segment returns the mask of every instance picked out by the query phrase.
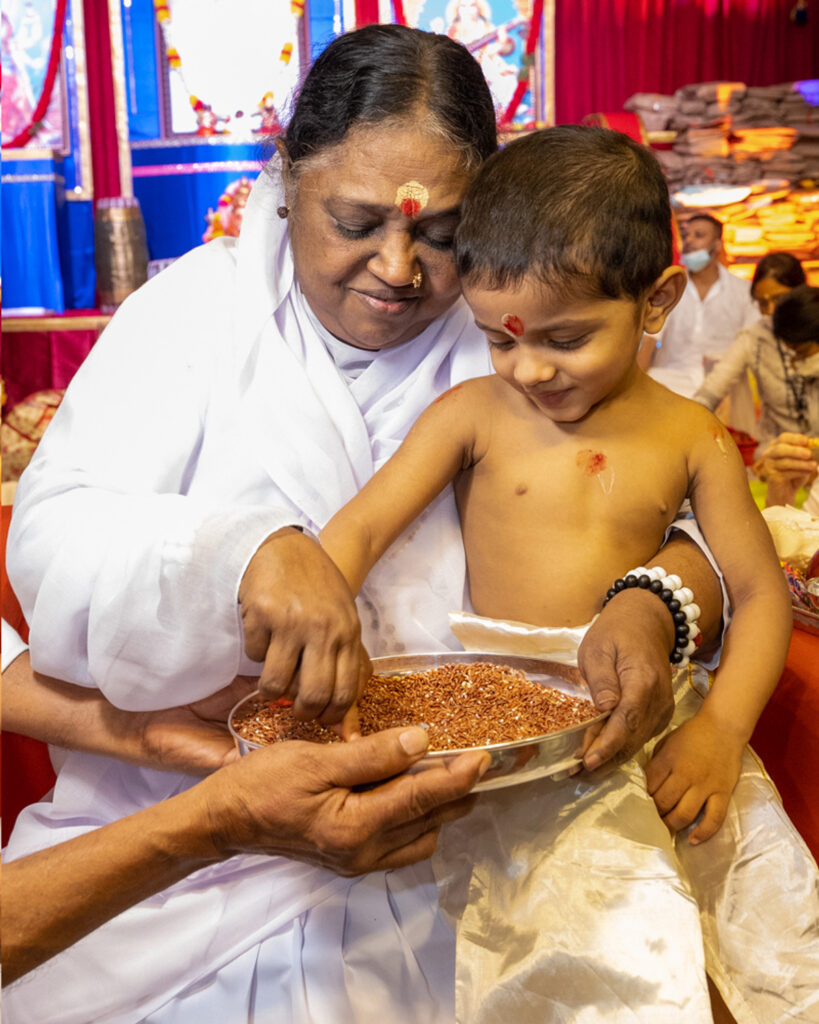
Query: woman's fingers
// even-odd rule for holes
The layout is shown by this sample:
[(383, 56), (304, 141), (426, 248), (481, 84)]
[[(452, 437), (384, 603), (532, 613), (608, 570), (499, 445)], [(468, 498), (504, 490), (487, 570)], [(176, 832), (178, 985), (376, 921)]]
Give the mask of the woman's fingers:
[(294, 700), (295, 716), (302, 718), (322, 717), (326, 724), (341, 721), (358, 694), (360, 683), (360, 626), (352, 594), (338, 569), (313, 539), (290, 527), (272, 534), (257, 550), (247, 567), (238, 592), (243, 623), (246, 655), (254, 660), (264, 662), (259, 684), (262, 694), (272, 699), (287, 696)]

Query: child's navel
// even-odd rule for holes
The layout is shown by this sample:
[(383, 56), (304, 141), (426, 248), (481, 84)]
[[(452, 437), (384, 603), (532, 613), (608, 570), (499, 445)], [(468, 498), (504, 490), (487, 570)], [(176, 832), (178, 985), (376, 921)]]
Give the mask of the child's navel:
[(519, 483), (515, 489), (515, 495), (520, 496), (525, 495), (528, 491), (528, 486), (524, 483)]

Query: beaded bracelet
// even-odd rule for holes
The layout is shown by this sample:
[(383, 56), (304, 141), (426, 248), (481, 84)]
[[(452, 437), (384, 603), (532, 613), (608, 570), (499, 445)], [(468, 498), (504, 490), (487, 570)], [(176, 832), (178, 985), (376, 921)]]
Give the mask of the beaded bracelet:
[(669, 656), (671, 663), (679, 667), (687, 665), (691, 655), (702, 642), (702, 635), (697, 621), (701, 613), (699, 606), (695, 603), (692, 589), (683, 586), (679, 576), (666, 574), (665, 570), (659, 567), (650, 568), (638, 567), (613, 583), (603, 603), (604, 607), (612, 598), (625, 589), (638, 588), (648, 590), (658, 596), (667, 606), (675, 623), (675, 644)]

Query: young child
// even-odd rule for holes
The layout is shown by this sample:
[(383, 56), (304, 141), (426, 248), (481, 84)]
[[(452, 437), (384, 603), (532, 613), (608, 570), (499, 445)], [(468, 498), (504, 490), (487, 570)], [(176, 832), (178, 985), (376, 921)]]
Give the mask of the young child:
[[(725, 577), (734, 612), (716, 681), (698, 713), (669, 736), (647, 768), (648, 787), (665, 822), (680, 830), (705, 813), (690, 835), (692, 844), (711, 838), (722, 822), (739, 773), (742, 752), (784, 665), (791, 628), (790, 600), (768, 531), (751, 498), (745, 469), (730, 436), (709, 411), (653, 382), (636, 365), (642, 333), (656, 333), (684, 290), (685, 271), (671, 264), (671, 219), (666, 181), (648, 150), (609, 130), (564, 125), (519, 139), (486, 162), (464, 202), (455, 255), (465, 297), (489, 342), (496, 374), (459, 384), (424, 411), (398, 452), (324, 529), (321, 541), (356, 592), (377, 559), (450, 481), (454, 481), (467, 559), (471, 600), (478, 615), (537, 625), (574, 626), (587, 623), (622, 584), (615, 585), (654, 553), (686, 498)], [(689, 592), (679, 591), (682, 630), (669, 644), (672, 662), (694, 650), (684, 626), (697, 615)]]

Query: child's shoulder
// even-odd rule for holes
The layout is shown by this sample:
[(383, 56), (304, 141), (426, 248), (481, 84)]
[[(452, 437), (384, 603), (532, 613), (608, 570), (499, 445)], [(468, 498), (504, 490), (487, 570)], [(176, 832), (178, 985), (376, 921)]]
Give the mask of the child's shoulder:
[(719, 421), (710, 410), (700, 403), (676, 393), (651, 378), (646, 377), (644, 384), (648, 399), (660, 422), (665, 426), (674, 422), (685, 425), (687, 429), (697, 429), (706, 430)]
[(489, 400), (497, 393), (497, 377), (493, 374), (484, 376), (468, 379), (454, 385), (433, 400), (432, 405), (442, 405), (447, 404), (464, 406)]
[(713, 413), (700, 403), (671, 391), (659, 383), (648, 378), (648, 391), (652, 410), (656, 412), (655, 429), (663, 431), (669, 437), (677, 439), (681, 447), (692, 453), (702, 444), (707, 445), (708, 450), (716, 444), (720, 451), (724, 453), (734, 446), (728, 429)]

